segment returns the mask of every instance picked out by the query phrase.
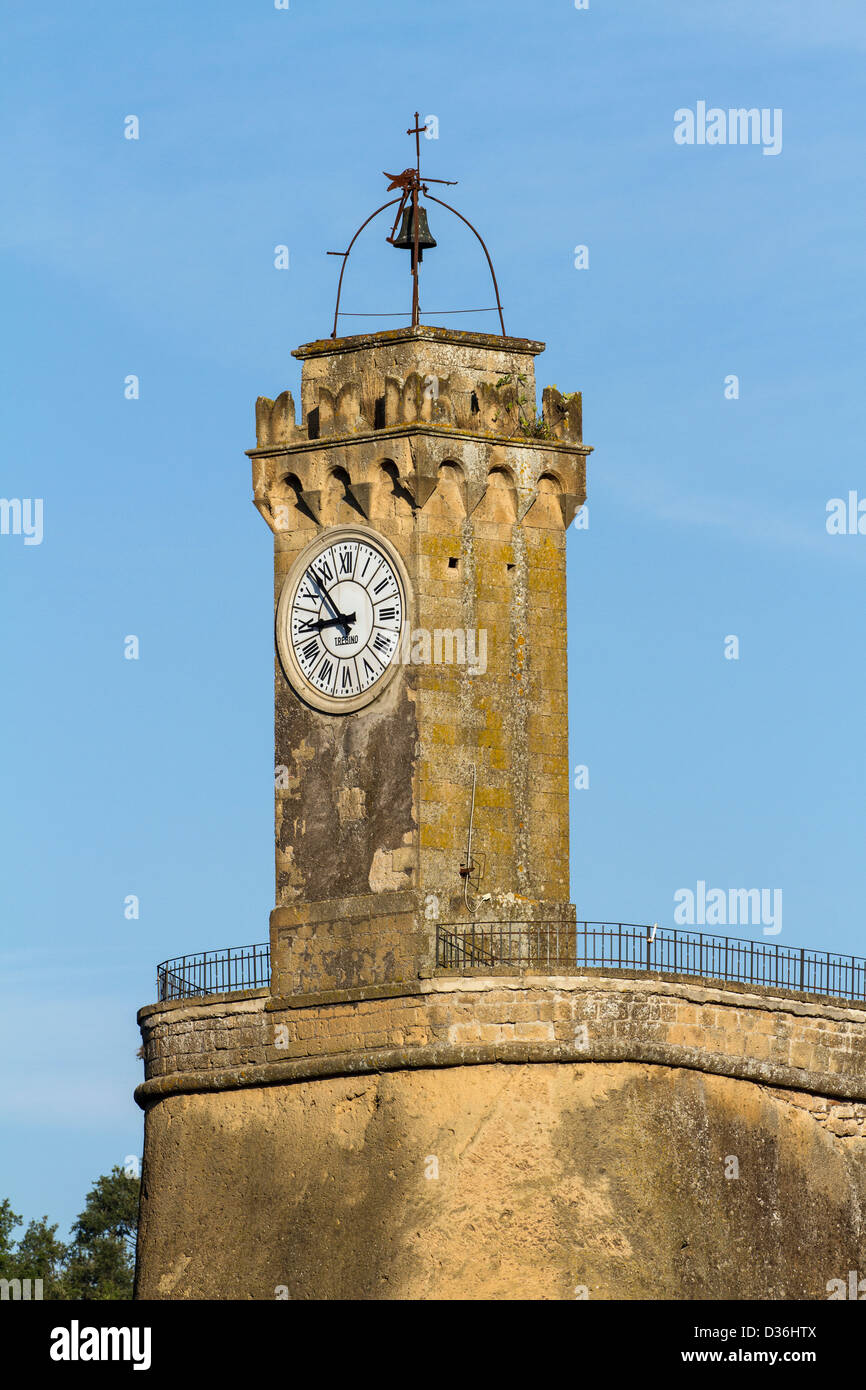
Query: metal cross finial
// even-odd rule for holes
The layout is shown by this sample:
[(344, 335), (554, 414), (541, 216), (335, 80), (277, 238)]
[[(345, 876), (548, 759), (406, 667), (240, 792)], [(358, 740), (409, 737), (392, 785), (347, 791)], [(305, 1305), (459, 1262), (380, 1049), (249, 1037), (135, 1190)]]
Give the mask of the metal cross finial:
[(407, 129), (407, 134), (415, 134), (416, 140), (416, 167), (420, 180), (420, 135), (422, 132), (426, 133), (426, 121), (424, 126), (419, 126), (419, 112), (415, 111), (415, 127)]
[(392, 245), (408, 200), (411, 198), (412, 210), (413, 243), (410, 270), (413, 278), (412, 325), (417, 326), (420, 320), (419, 303), (419, 229), (418, 200), (419, 192), (427, 193), (427, 182), (434, 182), (455, 185), (457, 181), (430, 179), (422, 182), (420, 172), (420, 134), (426, 132), (426, 124), (421, 126), (419, 112), (415, 111), (415, 125), (407, 130), (407, 134), (415, 136), (416, 150), (416, 165), (414, 170), (410, 167), (398, 175), (384, 173), (390, 181), (387, 192), (400, 188), (402, 192), (393, 226), (387, 239)]

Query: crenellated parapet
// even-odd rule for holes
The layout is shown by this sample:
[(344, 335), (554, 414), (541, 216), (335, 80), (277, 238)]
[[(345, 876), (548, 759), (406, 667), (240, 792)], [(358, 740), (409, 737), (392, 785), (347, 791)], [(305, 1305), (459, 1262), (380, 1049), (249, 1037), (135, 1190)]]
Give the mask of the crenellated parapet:
[[(493, 483), (515, 520), (566, 528), (585, 499), (585, 460), (591, 449), (583, 444), (581, 393), (562, 394), (555, 385), (544, 388), (541, 413), (537, 412), (533, 358), (544, 346), (534, 341), (420, 328), (307, 345), (294, 353), (304, 361), (300, 414), (290, 391), (256, 401), (256, 448), (251, 451), (255, 504), (275, 532), (332, 524), (343, 502), (368, 520), (391, 511), (395, 494), (421, 510), (438, 491), (446, 508), (471, 516)], [(530, 515), (539, 497), (544, 503)]]
[(293, 394), (286, 390), (274, 400), (260, 396), (256, 403), (256, 432), (258, 449), (283, 444), (300, 444), (315, 440), (393, 428), (408, 424), (427, 424), (477, 434), (488, 434), (518, 441), (545, 439), (582, 444), (582, 393), (563, 394), (554, 386), (544, 388), (541, 416), (535, 415), (535, 401), (528, 398), (523, 384), (506, 374), (495, 382), (480, 380), (472, 391), (451, 392), (451, 379), (411, 372), (404, 378), (384, 376), (381, 393), (373, 397), (362, 394), (362, 382), (348, 382), (336, 392), (318, 382), (312, 395), (313, 403), (299, 423)]

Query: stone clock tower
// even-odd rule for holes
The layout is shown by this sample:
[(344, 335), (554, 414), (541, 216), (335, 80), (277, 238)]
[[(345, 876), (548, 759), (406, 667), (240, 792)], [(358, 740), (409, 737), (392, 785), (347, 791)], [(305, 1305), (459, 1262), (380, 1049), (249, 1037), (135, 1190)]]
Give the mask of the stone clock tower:
[(276, 797), (276, 906), (271, 918), (271, 986), (276, 995), (305, 995), (357, 987), (390, 987), (429, 977), (448, 950), (465, 954), (450, 928), (479, 924), (476, 945), (496, 924), (569, 923), (565, 604), (565, 532), (584, 496), (586, 447), (581, 442), (580, 400), (549, 388), (536, 416), (534, 360), (543, 343), (419, 326), (367, 336), (310, 343), (293, 353), (304, 362), (299, 419), (291, 395), (257, 402), (257, 446), (251, 452), (255, 503), (274, 534)]
[[(496, 1095), (501, 1064), (562, 1057), (548, 996), (516, 997), (506, 978), (549, 968), (550, 942), (563, 958), (574, 953), (574, 911), (569, 902), (565, 550), (567, 528), (586, 497), (580, 397), (547, 387), (537, 410), (534, 363), (544, 344), (523, 339), (416, 325), (395, 331), (313, 342), (295, 350), (303, 364), (300, 409), (289, 394), (257, 401), (252, 495), (274, 541), (276, 903), (270, 919), (269, 972), (254, 989), (223, 960), (216, 986), (208, 956), (172, 963), (160, 976), (163, 1001), (140, 1012), (148, 1077), (136, 1095), (146, 1111), (138, 1297), (333, 1298), (485, 1296), (470, 1272), (473, 1237), (453, 1215), (454, 1200), (481, 1216), (454, 1163), (465, 1133)], [(452, 1247), (451, 1276), (430, 1275), (429, 1258)], [(479, 1171), (483, 1187), (501, 1180)]]

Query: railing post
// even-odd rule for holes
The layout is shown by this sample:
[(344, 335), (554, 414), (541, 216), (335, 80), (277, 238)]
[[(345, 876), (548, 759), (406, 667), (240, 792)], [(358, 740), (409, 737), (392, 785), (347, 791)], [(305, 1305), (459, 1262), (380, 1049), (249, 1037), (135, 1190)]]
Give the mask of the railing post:
[(804, 993), (804, 975), (805, 953), (805, 948), (800, 948), (800, 991)]

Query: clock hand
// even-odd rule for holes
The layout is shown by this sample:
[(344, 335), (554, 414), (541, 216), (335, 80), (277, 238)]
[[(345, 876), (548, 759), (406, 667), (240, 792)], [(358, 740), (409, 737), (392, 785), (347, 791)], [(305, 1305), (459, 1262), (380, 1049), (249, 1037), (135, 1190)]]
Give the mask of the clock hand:
[(346, 615), (338, 613), (336, 617), (327, 619), (311, 620), (301, 625), (300, 632), (313, 631), (320, 631), (326, 628), (334, 626), (340, 626), (346, 629), (346, 635), (348, 635), (348, 625), (356, 622), (356, 614)]
[(323, 597), (325, 602), (331, 610), (332, 614), (336, 615), (337, 611), (329, 596), (328, 592), (323, 582), (311, 564), (308, 571), (317, 585)]
[(309, 571), (319, 588), (325, 602), (328, 606), (334, 616), (335, 623), (343, 628), (344, 634), (347, 638), (349, 634), (348, 621), (355, 621), (354, 614), (350, 620), (339, 613), (329, 596), (328, 592), (319, 576), (311, 563)]

